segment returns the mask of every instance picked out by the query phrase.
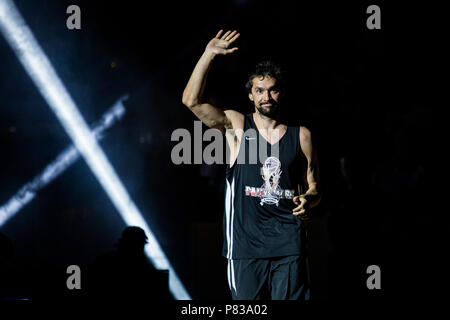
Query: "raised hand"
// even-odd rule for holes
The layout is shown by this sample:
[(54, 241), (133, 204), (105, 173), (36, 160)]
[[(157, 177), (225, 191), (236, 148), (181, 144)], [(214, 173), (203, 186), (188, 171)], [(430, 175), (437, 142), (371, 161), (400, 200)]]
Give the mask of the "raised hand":
[(229, 48), (229, 47), (240, 35), (236, 30), (231, 32), (232, 31), (228, 31), (222, 35), (223, 31), (224, 30), (220, 30), (215, 37), (210, 41), (206, 47), (205, 51), (206, 51), (215, 55), (219, 54), (220, 55), (226, 55), (234, 52), (239, 49), (237, 47)]

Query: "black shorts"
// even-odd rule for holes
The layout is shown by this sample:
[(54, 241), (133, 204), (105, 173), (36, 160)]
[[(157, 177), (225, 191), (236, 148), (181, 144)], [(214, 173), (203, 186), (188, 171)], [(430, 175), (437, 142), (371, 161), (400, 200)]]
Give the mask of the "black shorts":
[(233, 300), (310, 300), (310, 294), (306, 258), (297, 255), (282, 257), (259, 259), (228, 259), (228, 264), (227, 273), (229, 286), (231, 291)]

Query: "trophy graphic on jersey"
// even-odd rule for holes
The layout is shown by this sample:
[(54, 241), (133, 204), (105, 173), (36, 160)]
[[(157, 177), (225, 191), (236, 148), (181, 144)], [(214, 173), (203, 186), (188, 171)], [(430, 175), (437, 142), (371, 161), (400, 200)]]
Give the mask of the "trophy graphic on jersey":
[(264, 183), (262, 187), (262, 194), (260, 204), (261, 206), (265, 203), (271, 205), (276, 204), (277, 207), (281, 197), (282, 191), (279, 185), (279, 181), (281, 174), (281, 163), (279, 159), (275, 157), (268, 157), (265, 161), (262, 170), (262, 176)]

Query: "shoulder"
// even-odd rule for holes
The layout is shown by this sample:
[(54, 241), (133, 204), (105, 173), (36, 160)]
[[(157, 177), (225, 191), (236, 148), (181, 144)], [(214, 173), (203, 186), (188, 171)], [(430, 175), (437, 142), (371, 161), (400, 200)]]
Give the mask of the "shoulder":
[(300, 125), (299, 135), (301, 144), (302, 143), (310, 143), (311, 141), (311, 132), (307, 127), (301, 126)]
[(309, 159), (312, 157), (313, 151), (313, 145), (311, 136), (311, 132), (308, 128), (301, 126), (299, 131), (300, 131), (299, 135), (300, 147), (302, 153), (305, 157)]

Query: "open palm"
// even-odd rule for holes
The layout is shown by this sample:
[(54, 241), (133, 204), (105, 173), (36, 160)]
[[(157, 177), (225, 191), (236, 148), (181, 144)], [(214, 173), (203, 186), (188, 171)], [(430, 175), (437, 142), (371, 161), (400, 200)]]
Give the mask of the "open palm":
[(231, 48), (228, 47), (241, 35), (235, 30), (234, 32), (228, 31), (226, 33), (222, 35), (223, 31), (224, 30), (220, 30), (216, 36), (209, 42), (206, 48), (206, 50), (211, 52), (215, 54), (226, 55), (234, 52), (239, 49), (237, 47)]

